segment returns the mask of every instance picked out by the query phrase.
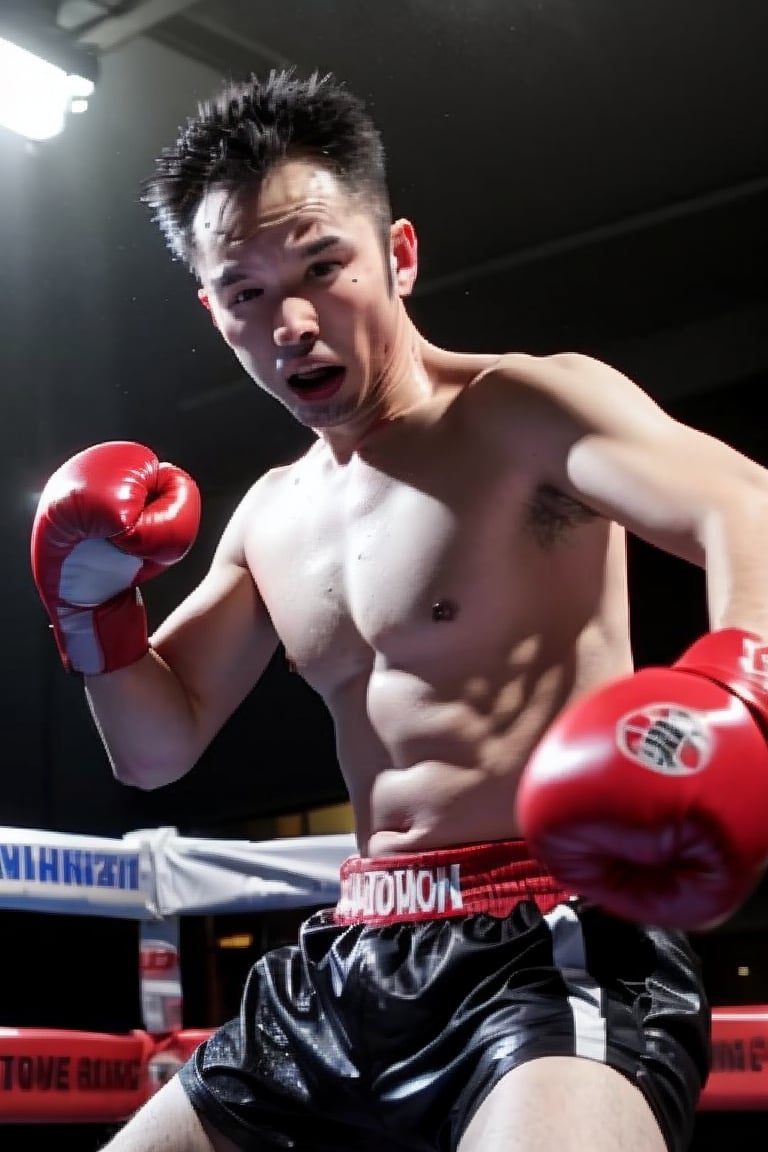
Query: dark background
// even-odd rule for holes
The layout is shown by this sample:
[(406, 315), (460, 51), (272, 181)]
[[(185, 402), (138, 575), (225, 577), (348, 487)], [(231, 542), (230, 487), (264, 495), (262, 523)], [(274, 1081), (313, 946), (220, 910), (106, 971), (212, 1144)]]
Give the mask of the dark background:
[[(219, 533), (240, 496), (261, 473), (301, 452), (307, 434), (245, 379), (197, 303), (193, 278), (170, 258), (139, 197), (140, 184), (182, 121), (225, 79), (288, 64), (334, 72), (367, 99), (385, 137), (395, 212), (416, 222), (423, 264), (410, 314), (431, 340), (459, 350), (587, 351), (629, 373), (672, 412), (768, 465), (768, 434), (762, 414), (768, 356), (768, 67), (768, 5), (762, 0), (201, 0), (191, 3), (144, 0), (136, 4), (0, 0), (0, 19), (49, 15), (70, 24), (101, 19), (90, 35), (101, 51), (101, 77), (87, 114), (71, 120), (62, 137), (34, 146), (0, 129), (0, 505), (2, 640), (0, 823), (113, 836), (143, 825), (174, 824), (183, 834), (240, 835), (250, 820), (344, 799), (328, 718), (318, 698), (276, 659), (262, 682), (186, 780), (149, 795), (115, 784), (87, 712), (80, 684), (59, 663), (29, 572), (29, 532), (37, 495), (50, 472), (72, 453), (99, 440), (122, 438), (141, 440), (197, 477), (205, 501), (201, 536), (186, 561), (146, 588), (150, 617), (155, 624), (202, 576)], [(638, 664), (669, 660), (707, 624), (701, 573), (633, 541), (630, 556), (633, 633)], [(702, 947), (720, 1003), (768, 1001), (768, 976), (759, 951), (768, 920), (768, 892), (761, 889), (745, 909)], [(84, 976), (73, 962), (71, 1008), (83, 1024)], [(4, 916), (5, 931), (32, 939), (32, 929)], [(753, 977), (735, 980), (736, 963), (753, 958)], [(53, 1024), (54, 1005), (40, 1001), (39, 1023)], [(85, 955), (89, 928), (76, 927)], [(94, 1007), (93, 1026), (106, 1024)]]

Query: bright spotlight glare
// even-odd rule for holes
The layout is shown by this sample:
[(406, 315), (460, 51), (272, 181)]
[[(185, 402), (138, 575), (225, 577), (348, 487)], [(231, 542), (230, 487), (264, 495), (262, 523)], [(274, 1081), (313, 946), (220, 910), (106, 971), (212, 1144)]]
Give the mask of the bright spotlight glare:
[(0, 125), (31, 140), (41, 141), (54, 137), (63, 130), (67, 113), (71, 110), (73, 99), (83, 101), (94, 92), (93, 82), (82, 77), (68, 74), (63, 70), (6, 40), (0, 38)]

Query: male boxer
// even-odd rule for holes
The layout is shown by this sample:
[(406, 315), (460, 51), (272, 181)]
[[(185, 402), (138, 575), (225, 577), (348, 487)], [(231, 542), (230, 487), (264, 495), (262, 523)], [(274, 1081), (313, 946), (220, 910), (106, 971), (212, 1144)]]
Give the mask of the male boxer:
[[(33, 533), (33, 568), (65, 666), (81, 674), (117, 779), (148, 790), (182, 778), (258, 680), (277, 646), (324, 699), (335, 721), (339, 759), (354, 810), (359, 854), (344, 865), (339, 906), (307, 921), (298, 946), (264, 956), (248, 977), (239, 1018), (223, 1027), (111, 1142), (112, 1152), (248, 1149), (659, 1152), (683, 1152), (707, 1066), (708, 1012), (695, 958), (679, 930), (728, 916), (759, 878), (768, 846), (763, 639), (768, 633), (768, 477), (754, 462), (670, 418), (618, 371), (581, 355), (462, 354), (434, 347), (418, 332), (403, 305), (417, 278), (417, 242), (412, 224), (390, 218), (381, 143), (360, 102), (333, 80), (279, 73), (227, 90), (200, 110), (158, 162), (146, 196), (172, 250), (197, 275), (201, 303), (247, 373), (317, 436), (306, 455), (257, 479), (233, 515), (203, 581), (149, 639), (138, 585), (186, 552), (197, 529), (200, 502), (190, 477), (130, 442), (94, 446), (61, 466), (42, 495)], [(673, 670), (631, 672), (624, 530), (706, 568), (711, 629)], [(530, 858), (522, 832), (531, 836), (556, 876)]]

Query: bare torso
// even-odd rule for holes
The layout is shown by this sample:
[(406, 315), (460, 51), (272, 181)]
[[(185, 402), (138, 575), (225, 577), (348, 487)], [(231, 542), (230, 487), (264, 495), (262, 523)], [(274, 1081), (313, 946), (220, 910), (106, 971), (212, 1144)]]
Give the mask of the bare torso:
[[(339, 464), (321, 442), (297, 463), (264, 476), (253, 491), (244, 553), (292, 667), (323, 697), (335, 722), (338, 756), (353, 807), (360, 853), (380, 855), (515, 836), (514, 798), (519, 775), (534, 745), (554, 716), (572, 697), (631, 669), (623, 533), (544, 483), (512, 443), (501, 457), (477, 434), (471, 411), (473, 389), (450, 382), (416, 411), (375, 433), (346, 464)], [(481, 364), (465, 357), (468, 386)]]

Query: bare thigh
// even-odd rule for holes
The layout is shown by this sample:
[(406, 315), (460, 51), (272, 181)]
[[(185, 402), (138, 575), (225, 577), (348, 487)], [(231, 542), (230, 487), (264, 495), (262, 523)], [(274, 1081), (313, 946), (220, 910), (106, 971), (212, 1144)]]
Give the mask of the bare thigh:
[(235, 1152), (237, 1145), (202, 1122), (192, 1107), (178, 1079), (174, 1077), (157, 1092), (117, 1133), (105, 1147), (103, 1152)]
[(666, 1152), (665, 1140), (645, 1097), (627, 1079), (610, 1067), (587, 1059), (571, 1057), (544, 1057), (524, 1064), (511, 1071), (493, 1088), (471, 1120), (459, 1144), (459, 1152), (624, 1152)]

